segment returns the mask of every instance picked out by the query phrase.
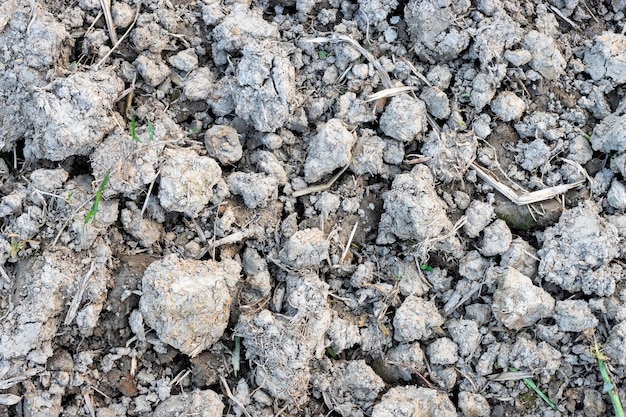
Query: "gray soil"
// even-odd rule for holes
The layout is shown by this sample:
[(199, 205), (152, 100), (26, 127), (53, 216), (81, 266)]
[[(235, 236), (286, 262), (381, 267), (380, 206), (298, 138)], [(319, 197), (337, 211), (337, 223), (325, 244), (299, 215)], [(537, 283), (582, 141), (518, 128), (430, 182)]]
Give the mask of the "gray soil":
[[(340, 416), (344, 417), (511, 416), (610, 416), (613, 409), (591, 348), (597, 339), (622, 402), (626, 396), (626, 129), (626, 1), (376, 0), (112, 0), (3, 0), (0, 11), (0, 416)], [(553, 409), (526, 386), (528, 377), (557, 405)]]

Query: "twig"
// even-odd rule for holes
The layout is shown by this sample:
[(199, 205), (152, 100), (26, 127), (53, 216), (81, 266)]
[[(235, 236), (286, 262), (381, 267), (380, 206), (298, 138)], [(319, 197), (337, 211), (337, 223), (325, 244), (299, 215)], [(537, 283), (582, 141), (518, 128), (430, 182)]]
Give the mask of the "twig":
[(111, 41), (114, 46), (118, 41), (116, 32), (111, 13), (111, 0), (100, 0), (100, 4), (104, 15), (105, 16), (105, 20)]
[(222, 376), (220, 376), (220, 381), (223, 387), (226, 392), (227, 397), (238, 407), (239, 407), (244, 414), (248, 417), (252, 417), (247, 411), (244, 406), (232, 393), (225, 378)]
[(94, 66), (94, 70), (98, 71), (98, 69), (129, 34), (132, 29), (137, 21), (140, 12), (141, 2), (137, 6), (136, 14), (134, 20), (127, 30), (123, 35), (113, 46), (105, 56)]
[(571, 184), (565, 184), (527, 193), (519, 196), (513, 189), (498, 181), (494, 175), (488, 170), (475, 162), (474, 162), (469, 166), (474, 169), (481, 178), (507, 198), (517, 205), (526, 205), (551, 199), (583, 184), (586, 181), (578, 181)]
[(418, 89), (418, 87), (410, 86), (404, 86), (400, 87), (387, 88), (383, 90), (379, 91), (368, 96), (365, 102), (377, 101), (386, 98), (391, 97), (408, 92), (414, 91)]
[(349, 167), (352, 161), (351, 161), (343, 168), (325, 184), (321, 184), (305, 188), (305, 189), (295, 191), (292, 193), (292, 197), (300, 197), (312, 193), (324, 191), (330, 188), (337, 180)]
[(79, 286), (78, 290), (73, 299), (64, 321), (64, 325), (69, 325), (74, 319), (76, 315), (89, 279), (91, 275), (95, 272), (95, 260), (93, 260), (90, 268), (83, 278)]
[(208, 244), (213, 248), (224, 245), (236, 243), (252, 236), (256, 236), (263, 233), (262, 227), (254, 225), (243, 231), (237, 232), (223, 238), (214, 241)]
[(147, 191), (146, 199), (145, 200), (141, 210), (141, 216), (142, 218), (149, 202), (149, 199), (154, 185), (156, 181), (156, 180), (160, 174), (160, 169), (156, 174)]
[(350, 234), (347, 242), (341, 257), (340, 259), (340, 263), (343, 263), (343, 261), (347, 255), (349, 251), (351, 245), (356, 231), (357, 230), (358, 222), (355, 222), (355, 223)]

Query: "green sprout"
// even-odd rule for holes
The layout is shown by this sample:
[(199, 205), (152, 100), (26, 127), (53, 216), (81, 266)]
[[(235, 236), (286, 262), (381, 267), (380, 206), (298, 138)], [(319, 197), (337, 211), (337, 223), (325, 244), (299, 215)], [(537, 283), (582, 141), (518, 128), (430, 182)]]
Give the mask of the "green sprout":
[(103, 191), (105, 190), (109, 180), (111, 170), (109, 169), (106, 173), (102, 181), (97, 190), (95, 197), (94, 202), (91, 207), (84, 220), (83, 228), (88, 224), (91, 219), (95, 217), (99, 207), (100, 199), (101, 201)]
[(603, 393), (608, 393), (613, 407), (615, 417), (626, 417), (622, 407), (618, 392), (617, 386), (612, 381), (611, 376), (606, 363), (607, 357), (601, 350), (594, 333), (592, 333), (590, 338), (592, 339), (591, 353), (597, 360), (599, 369), (603, 382)]
[[(530, 389), (535, 392), (538, 396), (552, 408), (557, 411), (560, 411), (554, 402), (551, 401), (547, 395), (540, 390), (531, 378), (523, 378), (522, 380), (525, 385)], [(517, 368), (512, 367), (508, 367), (509, 371), (514, 372), (518, 372)]]
[(141, 141), (137, 135), (136, 134), (136, 124), (135, 117), (133, 114), (131, 117), (131, 136), (136, 143), (140, 143)]
[(331, 346), (327, 346), (326, 349), (326, 355), (336, 360), (340, 358), (338, 356), (335, 352)]
[(328, 52), (324, 50), (319, 50), (318, 53), (318, 57), (323, 60), (325, 60), (327, 58), (328, 54)]
[(241, 337), (235, 336), (234, 340), (235, 344), (234, 349), (231, 351), (227, 346), (222, 343), (222, 347), (227, 354), (231, 355), (231, 361), (233, 368), (233, 370), (236, 377), (240, 369), (241, 353)]
[(153, 141), (154, 137), (154, 127), (150, 119), (147, 119), (147, 125), (149, 140), (152, 141)]
[(420, 264), (419, 266), (422, 271), (432, 272), (434, 268), (426, 264)]
[(588, 142), (589, 141), (591, 140), (591, 136), (589, 134), (585, 133), (583, 133), (584, 140), (585, 138)]

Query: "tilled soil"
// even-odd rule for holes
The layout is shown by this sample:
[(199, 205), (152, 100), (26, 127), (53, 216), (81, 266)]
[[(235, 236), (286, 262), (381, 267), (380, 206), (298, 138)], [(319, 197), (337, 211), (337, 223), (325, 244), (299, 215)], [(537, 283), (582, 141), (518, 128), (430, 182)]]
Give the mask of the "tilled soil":
[[(3, 0), (0, 11), (0, 416), (363, 416), (386, 417), (467, 416), (609, 416), (615, 412), (608, 392), (623, 399), (626, 374), (626, 245), (626, 104), (623, 86), (626, 82), (626, 2), (460, 0), (257, 1), (103, 0)], [(601, 379), (598, 358), (607, 363), (611, 381)], [(528, 386), (531, 380), (554, 404), (550, 405)]]

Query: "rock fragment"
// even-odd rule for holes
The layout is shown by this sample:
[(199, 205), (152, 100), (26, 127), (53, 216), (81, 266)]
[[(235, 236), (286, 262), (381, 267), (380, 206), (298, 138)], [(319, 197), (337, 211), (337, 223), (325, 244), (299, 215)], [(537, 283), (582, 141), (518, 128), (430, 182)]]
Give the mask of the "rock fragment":
[(541, 288), (533, 285), (531, 280), (513, 268), (508, 268), (500, 272), (498, 287), (494, 294), (493, 299), (492, 309), (494, 316), (508, 328), (514, 330), (518, 330), (532, 325), (540, 319), (551, 315), (555, 306), (555, 301), (552, 296)]
[(312, 138), (309, 146), (304, 168), (305, 182), (312, 183), (319, 181), (326, 175), (332, 173), (335, 169), (346, 166), (350, 161), (352, 157), (352, 148), (356, 141), (356, 137), (347, 129), (342, 121), (338, 119), (331, 119), (320, 127), (317, 134)]
[(433, 416), (446, 417), (457, 417), (456, 409), (445, 393), (429, 388), (411, 386), (394, 387), (384, 394), (379, 404), (375, 406), (372, 413), (372, 417), (396, 417), (400, 416), (405, 417), (429, 417)]
[(221, 337), (228, 324), (233, 293), (238, 281), (241, 268), (237, 262), (226, 259), (219, 262), (209, 261), (184, 260), (172, 254), (154, 262), (146, 269), (142, 279), (142, 295), (140, 301), (140, 310), (146, 322), (157, 334), (162, 341), (192, 357), (207, 349)]

